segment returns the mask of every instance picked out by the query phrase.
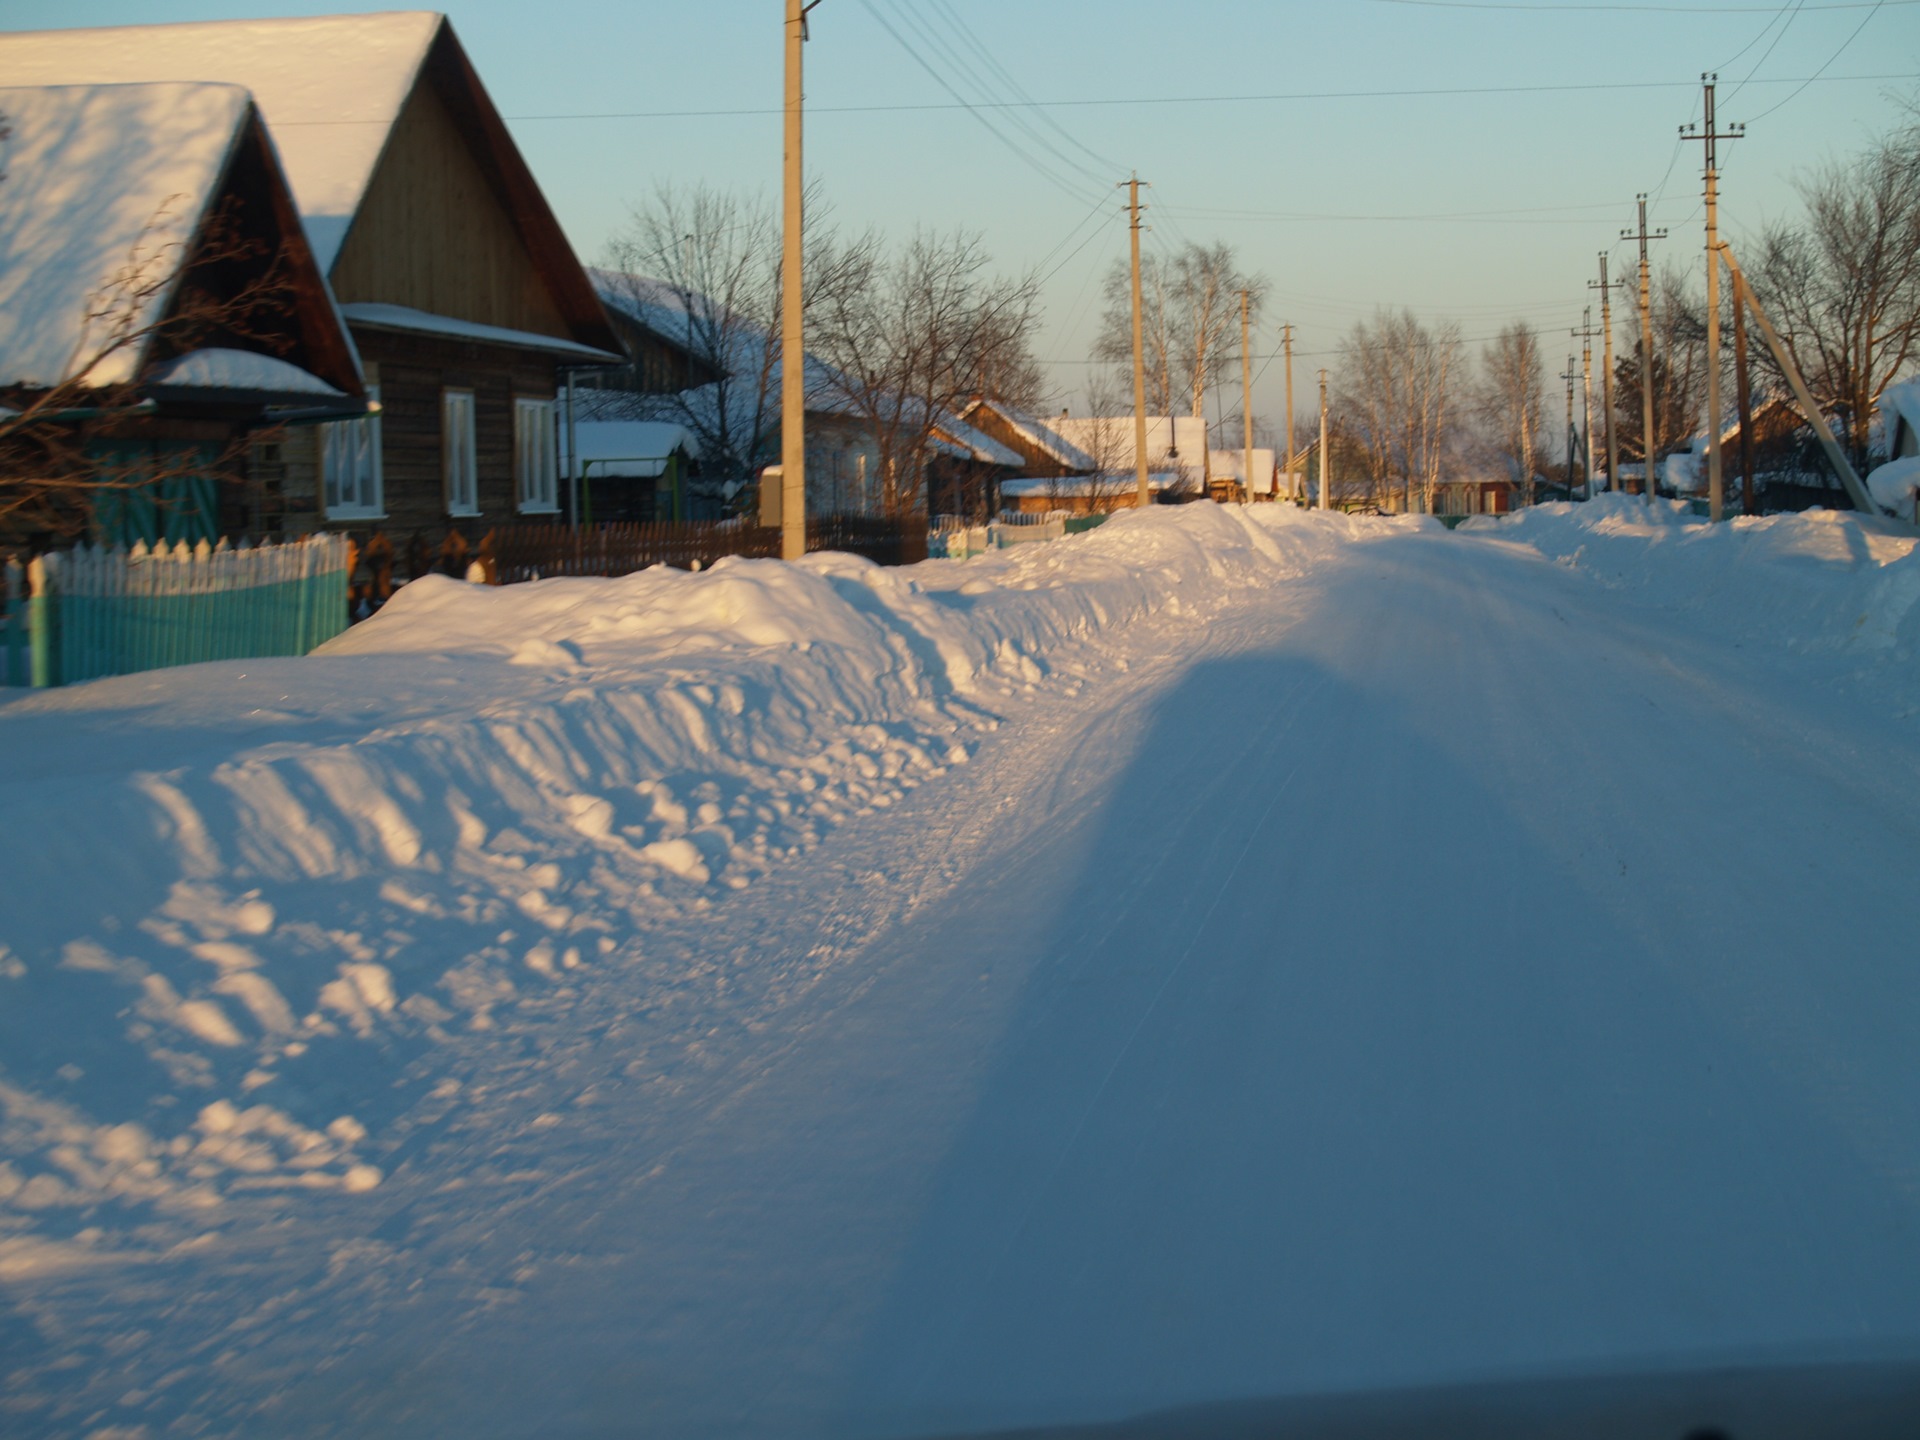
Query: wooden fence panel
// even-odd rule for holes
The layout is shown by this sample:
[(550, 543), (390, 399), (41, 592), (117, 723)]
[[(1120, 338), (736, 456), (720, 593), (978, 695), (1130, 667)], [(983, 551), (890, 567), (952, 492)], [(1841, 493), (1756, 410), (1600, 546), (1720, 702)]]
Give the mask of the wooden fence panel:
[[(7, 677), (26, 669), (34, 686), (47, 686), (208, 660), (304, 654), (346, 628), (350, 541), (328, 533), (288, 544), (257, 547), (159, 542), (151, 549), (139, 542), (131, 550), (84, 546), (35, 558), (28, 568), (25, 605), (9, 603), (6, 658)], [(23, 607), (31, 654), (30, 668), (16, 660), (16, 635)], [(16, 598), (12, 567), (9, 571), (9, 600)]]

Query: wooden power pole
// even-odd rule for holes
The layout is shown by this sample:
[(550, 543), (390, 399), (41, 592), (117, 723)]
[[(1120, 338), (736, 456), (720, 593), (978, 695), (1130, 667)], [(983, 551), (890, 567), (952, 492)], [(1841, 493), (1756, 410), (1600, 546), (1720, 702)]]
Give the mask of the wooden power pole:
[(1129, 191), (1133, 372), (1134, 424), (1137, 483), (1137, 508), (1144, 510), (1151, 501), (1148, 467), (1146, 425), (1142, 285), (1141, 274), (1139, 181), (1135, 175), (1125, 184)]
[(1613, 382), (1614, 366), (1610, 300), (1611, 294), (1608, 276), (1609, 254), (1603, 251), (1599, 253), (1600, 280), (1588, 282), (1589, 288), (1598, 288), (1602, 301), (1603, 369), (1602, 392), (1606, 459), (1609, 491), (1616, 491), (1620, 488), (1617, 477), (1618, 460), (1614, 421)]
[(1583, 322), (1580, 329), (1569, 333), (1582, 339), (1582, 411), (1585, 436), (1583, 458), (1584, 466), (1585, 498), (1592, 498), (1593, 447), (1592, 442), (1591, 379), (1592, 339), (1594, 332), (1591, 325), (1591, 306), (1583, 309)]
[(1724, 517), (1724, 488), (1721, 439), (1719, 242), (1717, 232), (1717, 140), (1740, 138), (1745, 126), (1737, 125), (1722, 133), (1716, 126), (1715, 92), (1717, 76), (1703, 73), (1704, 111), (1702, 126), (1682, 126), (1681, 135), (1704, 143), (1704, 181), (1707, 275), (1706, 321), (1706, 374), (1708, 417), (1708, 465), (1710, 520), (1718, 524)]
[(1653, 504), (1657, 494), (1655, 467), (1653, 344), (1650, 292), (1650, 267), (1648, 246), (1651, 240), (1667, 238), (1665, 229), (1649, 233), (1647, 226), (1647, 196), (1643, 192), (1637, 196), (1638, 216), (1638, 232), (1622, 230), (1622, 240), (1637, 238), (1639, 247), (1639, 303), (1642, 335), (1641, 358), (1643, 413), (1643, 494), (1649, 507)]
[(1758, 514), (1755, 487), (1750, 386), (1747, 355), (1744, 289), (1744, 279), (1736, 273), (1733, 284), (1732, 308), (1733, 312), (1737, 416), (1740, 434), (1740, 451), (1742, 482), (1742, 513), (1750, 517)]
[(1283, 345), (1285, 362), (1285, 410), (1286, 438), (1283, 450), (1283, 463), (1289, 475), (1289, 497), (1294, 498), (1293, 464), (1295, 439), (1294, 422), (1292, 323), (1282, 326)]
[(804, 429), (805, 389), (802, 288), (803, 166), (803, 45), (807, 37), (807, 14), (820, 0), (786, 0), (784, 195), (781, 313), (781, 400), (782, 432), (781, 506), (782, 558), (793, 562), (806, 554), (805, 434)]
[(1250, 500), (1253, 492), (1253, 418), (1251, 412), (1251, 393), (1249, 292), (1242, 288), (1240, 295), (1243, 372), (1243, 444), (1244, 454), (1242, 483)]
[(1573, 497), (1573, 474), (1576, 467), (1576, 446), (1577, 432), (1574, 419), (1574, 382), (1579, 376), (1574, 367), (1574, 357), (1569, 355), (1567, 369), (1560, 378), (1566, 381), (1566, 418), (1567, 434), (1565, 484), (1569, 502)]
[(1328, 442), (1328, 408), (1327, 395), (1328, 371), (1322, 368), (1319, 372), (1320, 422), (1319, 458), (1320, 462), (1319, 487), (1319, 507), (1324, 510), (1330, 507), (1330, 497)]

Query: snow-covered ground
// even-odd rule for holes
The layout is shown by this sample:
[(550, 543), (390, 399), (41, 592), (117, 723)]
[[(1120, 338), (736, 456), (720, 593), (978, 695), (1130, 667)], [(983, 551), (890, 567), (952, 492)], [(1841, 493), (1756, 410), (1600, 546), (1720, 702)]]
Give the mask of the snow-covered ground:
[(493, 589), (424, 581), (315, 658), (201, 666), (10, 698), (0, 709), (0, 1423), (6, 1434), (898, 1434), (1115, 1415), (1159, 1404), (1659, 1359), (1920, 1349), (1920, 989), (1909, 974), (1920, 917), (1920, 554), (1896, 529), (1823, 514), (1709, 527), (1611, 498), (1466, 527), (1199, 506), (1120, 517), (1087, 537), (894, 571), (837, 556)]

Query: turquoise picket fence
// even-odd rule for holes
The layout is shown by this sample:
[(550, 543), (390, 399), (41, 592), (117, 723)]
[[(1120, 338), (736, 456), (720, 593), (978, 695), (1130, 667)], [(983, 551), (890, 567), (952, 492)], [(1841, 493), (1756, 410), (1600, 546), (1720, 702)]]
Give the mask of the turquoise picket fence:
[(346, 628), (350, 542), (342, 535), (320, 535), (281, 545), (170, 544), (135, 544), (132, 549), (83, 546), (37, 557), (26, 568), (9, 561), (6, 580), (9, 600), (3, 647), (7, 684), (43, 687), (202, 661), (304, 654)]

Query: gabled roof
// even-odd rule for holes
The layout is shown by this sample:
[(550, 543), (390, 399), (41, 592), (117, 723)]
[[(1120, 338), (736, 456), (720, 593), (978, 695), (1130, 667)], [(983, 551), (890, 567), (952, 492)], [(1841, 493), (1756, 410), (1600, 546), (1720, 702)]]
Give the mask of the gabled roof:
[(90, 84), (167, 81), (228, 83), (250, 90), (276, 140), (292, 188), (322, 270), (329, 269), (367, 187), (389, 132), (413, 86), (444, 17), (428, 12), (388, 13), (0, 33), (0, 70), (13, 84)]
[[(1128, 471), (1135, 468), (1135, 432), (1132, 414), (1116, 416), (1088, 417), (1061, 416), (1050, 422), (1055, 432), (1084, 451), (1104, 455), (1112, 467)], [(1205, 421), (1198, 416), (1146, 416), (1147, 458), (1150, 470), (1186, 465), (1197, 476), (1209, 440)]]
[(1098, 468), (1093, 458), (1049, 426), (1023, 411), (998, 400), (977, 399), (962, 412), (961, 419), (969, 421), (982, 410), (991, 412), (1018, 435), (1067, 470), (1087, 473)]
[[(587, 271), (606, 309), (695, 354), (699, 353), (690, 342), (689, 311), (681, 296), (665, 281), (596, 268)], [(744, 318), (728, 332), (733, 353), (710, 359), (736, 381), (731, 393), (734, 405), (751, 404), (750, 389), (769, 335), (763, 326)], [(806, 407), (809, 413), (854, 415), (845, 397), (843, 376), (834, 368), (809, 352), (805, 358)], [(657, 397), (676, 407), (698, 412), (703, 404), (717, 403), (717, 387), (702, 386), (673, 397)], [(770, 394), (778, 397), (782, 368), (776, 352), (769, 373)]]
[(432, 81), (474, 142), (482, 165), (578, 341), (608, 351), (618, 347), (584, 273), (445, 16), (431, 11), (0, 33), (0, 74), (15, 84), (56, 85), (179, 81), (235, 84), (250, 92), (275, 140), (314, 254), (323, 272), (331, 273), (404, 105), (424, 76)]
[(955, 457), (1015, 470), (1024, 469), (1027, 462), (1021, 454), (953, 416), (936, 423), (934, 430), (935, 440), (943, 440), (953, 447)]
[(287, 199), (285, 183), (248, 92), (229, 84), (167, 83), (0, 89), (0, 107), (12, 129), (0, 189), (0, 384), (42, 389), (76, 377), (101, 387), (137, 381), (154, 355), (151, 335), (101, 356), (106, 322), (87, 316), (106, 302), (128, 334), (139, 335), (169, 316), (181, 274), (192, 259), (217, 206), (227, 199), (262, 207), (252, 220), (276, 232), (293, 291), (287, 321), (326, 392), (360, 394), (357, 361)]

